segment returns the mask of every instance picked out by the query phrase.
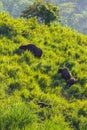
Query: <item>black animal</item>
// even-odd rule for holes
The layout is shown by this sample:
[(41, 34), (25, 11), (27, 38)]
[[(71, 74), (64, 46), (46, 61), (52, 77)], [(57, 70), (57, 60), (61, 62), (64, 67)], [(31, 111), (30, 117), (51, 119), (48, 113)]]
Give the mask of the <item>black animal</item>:
[(67, 68), (59, 68), (58, 73), (61, 73), (63, 79), (66, 81), (70, 79), (71, 79), (71, 74)]
[(72, 78), (68, 80), (67, 80), (66, 84), (67, 82), (67, 87), (69, 87), (77, 82), (77, 80), (74, 76), (74, 78)]
[(37, 106), (38, 105), (42, 108), (46, 107), (51, 108), (51, 105), (48, 104), (43, 102), (37, 102)]
[(33, 44), (29, 44), (27, 45), (23, 45), (19, 47), (19, 49), (24, 50), (28, 50), (33, 53), (34, 56), (38, 58), (40, 58), (42, 55), (42, 50)]

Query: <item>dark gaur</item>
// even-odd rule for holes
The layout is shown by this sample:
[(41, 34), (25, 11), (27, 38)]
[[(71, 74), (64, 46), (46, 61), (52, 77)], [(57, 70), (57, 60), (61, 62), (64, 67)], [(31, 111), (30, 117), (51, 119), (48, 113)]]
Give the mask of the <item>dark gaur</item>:
[(24, 50), (29, 50), (31, 53), (32, 51), (32, 53), (35, 57), (40, 58), (42, 55), (42, 50), (33, 44), (30, 44), (26, 45), (21, 45), (19, 48), (19, 49)]

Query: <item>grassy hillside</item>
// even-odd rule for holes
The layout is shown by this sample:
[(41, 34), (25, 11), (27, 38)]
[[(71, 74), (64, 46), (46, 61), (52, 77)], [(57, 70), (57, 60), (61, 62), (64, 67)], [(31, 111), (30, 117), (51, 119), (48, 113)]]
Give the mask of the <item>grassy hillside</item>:
[[(59, 130), (87, 130), (87, 37), (74, 31), (69, 28), (61, 27), (63, 26), (53, 24), (49, 26), (43, 24), (39, 25), (35, 18), (32, 18), (28, 20), (22, 19), (19, 18), (15, 19), (11, 17), (7, 14), (2, 13), (0, 16), (0, 130)], [(73, 76), (77, 76), (78, 82), (70, 87), (66, 89), (66, 84), (57, 70), (61, 67), (66, 67), (69, 69)], [(42, 49), (43, 53), (42, 57), (39, 59), (33, 56), (32, 52), (26, 51), (24, 52), (19, 50), (19, 46), (29, 44), (27, 43), (32, 43)], [(40, 102), (46, 103), (49, 107), (42, 107), (36, 103)]]

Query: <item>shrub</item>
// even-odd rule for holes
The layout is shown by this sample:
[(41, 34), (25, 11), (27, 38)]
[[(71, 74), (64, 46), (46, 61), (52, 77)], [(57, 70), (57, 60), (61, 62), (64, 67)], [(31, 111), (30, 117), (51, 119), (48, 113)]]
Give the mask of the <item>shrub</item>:
[(0, 129), (6, 130), (5, 129), (7, 130), (22, 129), (24, 129), (27, 125), (31, 124), (30, 125), (34, 122), (36, 118), (33, 114), (33, 113), (30, 109), (30, 108), (23, 104), (17, 105), (16, 103), (15, 105), (9, 106), (8, 107), (5, 111), (5, 112), (4, 114), (4, 109), (0, 109), (0, 121), (1, 121), (0, 125)]

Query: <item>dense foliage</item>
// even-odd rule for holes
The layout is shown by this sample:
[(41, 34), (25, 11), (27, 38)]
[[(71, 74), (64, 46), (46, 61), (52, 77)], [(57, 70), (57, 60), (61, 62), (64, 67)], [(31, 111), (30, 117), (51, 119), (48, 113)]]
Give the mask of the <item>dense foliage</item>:
[(44, 2), (41, 0), (34, 2), (33, 4), (28, 7), (23, 11), (22, 10), (22, 15), (20, 16), (27, 18), (35, 17), (36, 16), (39, 22), (42, 23), (44, 22), (46, 24), (50, 24), (50, 22), (57, 20), (59, 15), (59, 11), (58, 7), (53, 5), (49, 3)]
[[(81, 0), (83, 1), (79, 0), (42, 0), (44, 1), (51, 2), (56, 5), (60, 7), (60, 13), (62, 17), (61, 18), (61, 24), (65, 26), (69, 26), (85, 34), (87, 34), (87, 0)], [(15, 17), (19, 17), (21, 14), (21, 10), (22, 12), (25, 8), (26, 7), (27, 7), (32, 4), (32, 2), (36, 1), (34, 0), (0, 0), (0, 9), (1, 13), (3, 11), (8, 11), (11, 15)]]
[[(74, 31), (69, 28), (63, 27), (57, 24), (53, 24), (49, 26), (43, 24), (39, 25), (36, 18), (31, 18), (27, 20), (21, 18), (14, 19), (7, 14), (3, 13), (0, 16), (0, 130), (24, 130), (22, 129), (29, 130), (87, 130), (87, 37)], [(66, 89), (66, 82), (62, 79), (60, 74), (58, 74), (58, 69), (61, 67), (66, 67), (69, 69), (73, 76), (77, 76), (78, 82), (70, 87)], [(39, 59), (34, 57), (31, 52), (27, 51), (24, 52), (19, 50), (19, 46), (28, 44), (29, 42), (34, 44), (43, 50), (43, 56)], [(40, 107), (36, 102), (42, 102), (52, 106), (50, 107)]]

